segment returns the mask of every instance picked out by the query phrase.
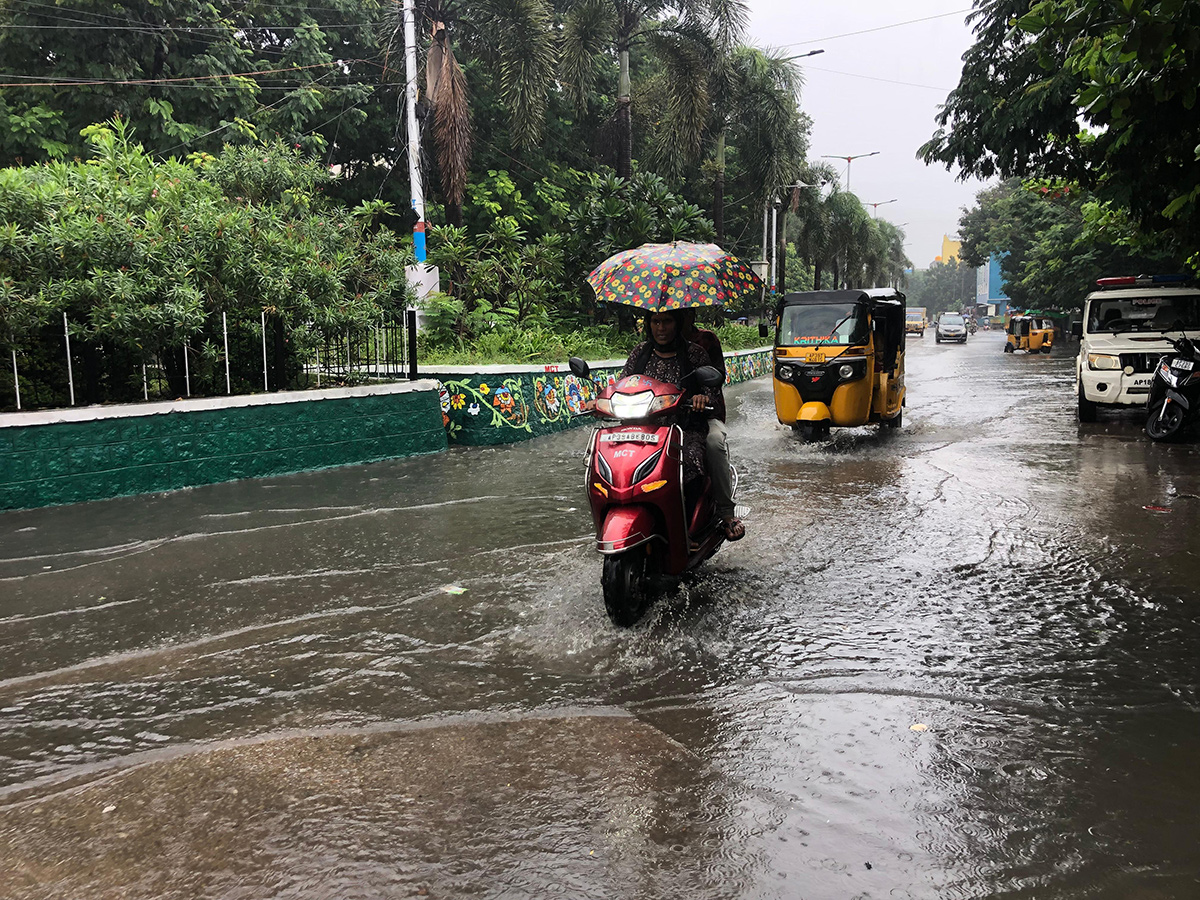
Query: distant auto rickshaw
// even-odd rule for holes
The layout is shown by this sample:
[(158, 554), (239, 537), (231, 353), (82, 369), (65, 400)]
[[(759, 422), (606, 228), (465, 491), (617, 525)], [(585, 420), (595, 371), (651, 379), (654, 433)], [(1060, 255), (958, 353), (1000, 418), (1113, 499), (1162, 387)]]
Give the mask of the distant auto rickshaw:
[(1011, 315), (1006, 331), (1007, 336), (1003, 352), (1010, 353), (1021, 350), (1029, 353), (1040, 352), (1047, 354), (1051, 352), (1054, 336), (1053, 322), (1047, 317), (1031, 313)]
[(821, 291), (785, 294), (777, 308), (773, 389), (778, 421), (797, 430), (806, 441), (828, 437), (830, 427), (853, 427), (879, 422), (893, 428), (901, 426), (905, 392), (905, 294), (890, 289)]

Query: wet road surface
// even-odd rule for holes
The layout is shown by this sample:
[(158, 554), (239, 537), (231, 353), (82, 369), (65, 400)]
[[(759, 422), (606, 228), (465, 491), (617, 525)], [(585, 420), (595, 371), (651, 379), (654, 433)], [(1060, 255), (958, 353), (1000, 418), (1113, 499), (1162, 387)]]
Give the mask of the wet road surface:
[(1135, 415), (1105, 415), (1093, 426), (1074, 421), (1072, 345), (1046, 357), (1001, 354), (1002, 334), (979, 333), (964, 347), (911, 339), (904, 428), (839, 431), (828, 444), (804, 445), (775, 422), (768, 379), (730, 389), (730, 438), (751, 515), (745, 540), (728, 546), (633, 630), (615, 630), (605, 617), (581, 484), (586, 428), (520, 445), (0, 516), (0, 896), (16, 898), (196, 897), (983, 898), (1194, 898), (1200, 895), (1200, 716), (1198, 712), (1200, 451), (1197, 444), (1150, 446)]

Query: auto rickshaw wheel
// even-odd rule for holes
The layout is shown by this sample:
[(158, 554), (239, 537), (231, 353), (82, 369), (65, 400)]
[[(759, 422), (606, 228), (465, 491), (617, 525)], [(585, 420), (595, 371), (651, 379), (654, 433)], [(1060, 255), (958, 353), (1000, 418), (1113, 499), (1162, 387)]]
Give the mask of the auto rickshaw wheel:
[(1049, 354), (1052, 348), (1051, 345), (1042, 344), (1041, 351), (1044, 354)]
[(901, 427), (903, 416), (903, 411), (902, 409), (892, 418), (884, 420), (887, 427), (893, 429)]
[(1014, 348), (1012, 344), (1006, 342), (1003, 349), (1003, 352), (1008, 353), (1014, 352)]
[(799, 433), (801, 440), (807, 443), (828, 439), (830, 435), (830, 427), (828, 423), (820, 423), (805, 422), (794, 425), (795, 430)]
[(649, 587), (651, 580), (650, 561), (645, 545), (616, 555), (605, 556), (602, 575), (602, 587), (606, 611), (611, 621), (619, 627), (630, 627), (640, 619), (651, 601)]

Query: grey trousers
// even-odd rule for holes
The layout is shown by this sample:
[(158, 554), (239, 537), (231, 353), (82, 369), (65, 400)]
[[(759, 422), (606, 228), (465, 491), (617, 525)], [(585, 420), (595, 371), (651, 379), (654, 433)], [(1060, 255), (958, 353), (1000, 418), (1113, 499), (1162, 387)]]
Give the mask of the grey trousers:
[(706, 461), (712, 483), (714, 500), (717, 515), (726, 521), (734, 516), (733, 487), (729, 456), (726, 424), (718, 419), (709, 419), (706, 446)]

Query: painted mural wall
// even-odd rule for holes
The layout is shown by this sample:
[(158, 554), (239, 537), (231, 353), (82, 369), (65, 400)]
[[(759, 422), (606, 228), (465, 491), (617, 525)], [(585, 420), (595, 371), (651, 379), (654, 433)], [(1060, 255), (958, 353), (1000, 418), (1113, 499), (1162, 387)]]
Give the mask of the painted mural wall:
[[(597, 386), (614, 383), (625, 360), (607, 360), (593, 366), (593, 380), (577, 378), (564, 366), (524, 367), (487, 367), (488, 371), (472, 371), (468, 367), (421, 373), (424, 377), (437, 379), (444, 425), (450, 442), (468, 446), (483, 446), (515, 442), (590, 423), (590, 417), (574, 418), (595, 399)], [(771, 374), (771, 347), (726, 354), (727, 385)]]

